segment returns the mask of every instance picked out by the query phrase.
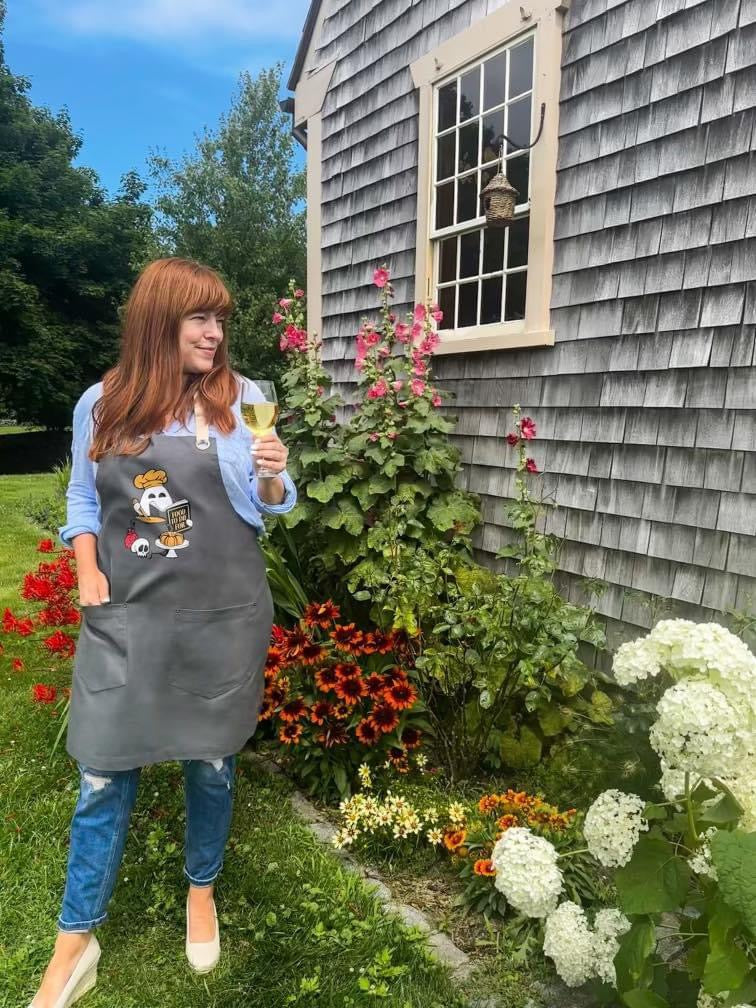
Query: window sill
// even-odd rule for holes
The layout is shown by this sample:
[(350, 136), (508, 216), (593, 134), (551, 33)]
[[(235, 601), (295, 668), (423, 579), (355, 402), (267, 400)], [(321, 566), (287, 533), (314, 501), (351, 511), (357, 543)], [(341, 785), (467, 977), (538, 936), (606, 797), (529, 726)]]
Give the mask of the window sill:
[(554, 346), (554, 330), (526, 330), (524, 322), (514, 322), (497, 325), (486, 325), (454, 330), (439, 330), (440, 342), (433, 355), (467, 352), (512, 349), (527, 347)]

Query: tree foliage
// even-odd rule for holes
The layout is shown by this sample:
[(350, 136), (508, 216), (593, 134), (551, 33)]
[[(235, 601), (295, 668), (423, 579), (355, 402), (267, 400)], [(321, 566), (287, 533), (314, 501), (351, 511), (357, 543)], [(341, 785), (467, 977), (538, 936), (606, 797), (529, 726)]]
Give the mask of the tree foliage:
[(306, 191), (305, 174), (293, 166), (294, 147), (289, 122), (278, 106), (282, 67), (278, 65), (260, 72), (255, 79), (243, 72), (231, 109), (214, 130), (206, 130), (198, 137), (195, 150), (177, 163), (155, 153), (150, 160), (151, 173), (159, 190), (157, 231), (165, 252), (199, 259), (220, 271), (236, 298), (231, 347), (232, 362), (239, 369), (261, 377), (278, 378), (283, 365), (270, 319), (277, 292), (285, 288), (290, 277), (304, 278), (306, 258), (305, 217), (302, 202)]
[[(28, 95), (29, 81), (12, 73), (6, 64), (0, 34), (0, 409), (22, 421), (57, 427), (69, 424), (72, 407), (84, 387), (100, 377), (116, 356), (118, 335), (118, 311), (138, 270), (150, 252), (150, 209), (140, 201), (144, 187), (136, 173), (125, 175), (118, 196), (109, 199), (92, 169), (73, 165), (82, 144), (65, 109), (56, 114), (33, 105)], [(0, 33), (4, 22), (5, 4), (0, 0)]]

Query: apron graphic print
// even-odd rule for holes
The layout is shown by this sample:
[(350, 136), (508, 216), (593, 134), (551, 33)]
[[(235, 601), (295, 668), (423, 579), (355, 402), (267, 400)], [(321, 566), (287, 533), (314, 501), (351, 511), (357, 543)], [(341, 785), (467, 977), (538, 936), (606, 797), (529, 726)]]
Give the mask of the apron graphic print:
[[(174, 501), (166, 486), (168, 478), (165, 469), (150, 469), (134, 477), (133, 484), (141, 493), (141, 497), (132, 499), (136, 519), (132, 521), (124, 538), (124, 548), (144, 559), (159, 554), (167, 558), (177, 558), (177, 550), (186, 548), (191, 544), (184, 534), (192, 526), (190, 502), (186, 499)], [(151, 545), (147, 528), (141, 535), (136, 530), (135, 521), (147, 525), (161, 525), (165, 527)]]

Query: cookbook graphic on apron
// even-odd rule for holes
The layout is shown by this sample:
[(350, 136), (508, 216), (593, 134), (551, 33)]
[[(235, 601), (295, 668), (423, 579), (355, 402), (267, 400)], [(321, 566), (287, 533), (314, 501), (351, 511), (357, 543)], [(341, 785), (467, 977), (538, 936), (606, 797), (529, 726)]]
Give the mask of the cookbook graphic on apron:
[(203, 417), (197, 411), (197, 436), (153, 435), (146, 450), (137, 456), (110, 456), (100, 461), (95, 482), (101, 505), (101, 526), (97, 542), (97, 564), (109, 580), (111, 602), (83, 608), (75, 665), (66, 749), (80, 763), (104, 771), (129, 769), (165, 760), (221, 758), (238, 751), (255, 732), (264, 690), (264, 669), (273, 621), (273, 603), (256, 531), (237, 514), (227, 497), (220, 470), (215, 439), (208, 437)]

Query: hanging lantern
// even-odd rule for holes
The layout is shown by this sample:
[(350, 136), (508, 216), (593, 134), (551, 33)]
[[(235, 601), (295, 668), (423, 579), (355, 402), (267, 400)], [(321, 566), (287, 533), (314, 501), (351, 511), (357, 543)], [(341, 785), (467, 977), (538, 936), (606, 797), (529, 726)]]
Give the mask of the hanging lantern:
[(514, 211), (518, 191), (510, 183), (501, 170), (491, 180), (481, 192), (481, 199), (483, 203), (487, 226), (501, 228), (509, 226), (514, 218)]

